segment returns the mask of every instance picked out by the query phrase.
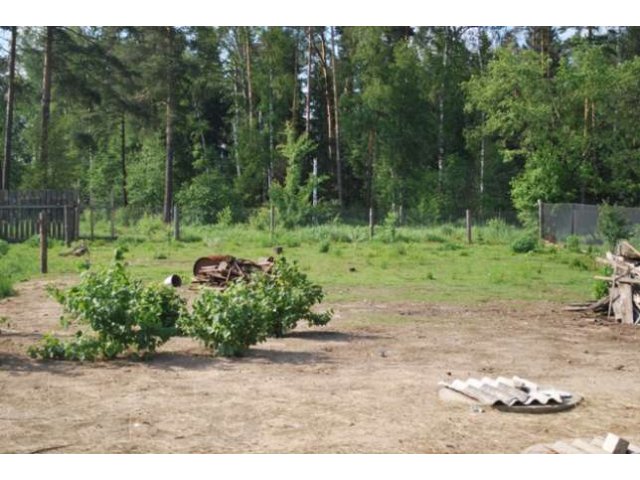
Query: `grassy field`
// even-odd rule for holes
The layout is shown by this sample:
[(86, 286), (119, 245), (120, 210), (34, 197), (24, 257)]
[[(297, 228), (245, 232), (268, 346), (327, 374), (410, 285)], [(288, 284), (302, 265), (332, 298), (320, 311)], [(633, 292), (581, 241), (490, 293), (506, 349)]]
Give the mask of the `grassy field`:
[[(175, 272), (188, 281), (194, 261), (201, 256), (216, 254), (228, 254), (251, 259), (272, 255), (274, 245), (283, 246), (285, 257), (297, 261), (313, 280), (325, 287), (328, 301), (350, 301), (362, 299), (373, 299), (383, 301), (428, 301), (461, 303), (484, 302), (494, 299), (577, 301), (591, 298), (596, 265), (593, 259), (596, 252), (586, 248), (569, 250), (560, 246), (543, 246), (524, 254), (514, 253), (509, 245), (524, 232), (498, 222), (475, 229), (473, 245), (466, 244), (464, 229), (449, 225), (431, 228), (379, 228), (373, 240), (368, 239), (368, 228), (333, 225), (279, 232), (272, 239), (269, 232), (253, 229), (245, 225), (230, 226), (184, 227), (182, 233), (183, 241), (172, 241), (163, 225), (157, 219), (144, 219), (135, 227), (118, 229), (119, 238), (115, 241), (102, 240), (86, 241), (91, 253), (81, 258), (59, 255), (68, 249), (59, 242), (53, 242), (49, 252), (49, 277), (79, 272), (88, 266), (92, 268), (109, 263), (116, 247), (123, 248), (133, 274), (147, 281), (160, 281)], [(12, 245), (6, 255), (0, 258), (0, 277), (8, 283), (39, 277), (36, 238), (22, 244)], [(4, 296), (10, 292), (5, 287)]]

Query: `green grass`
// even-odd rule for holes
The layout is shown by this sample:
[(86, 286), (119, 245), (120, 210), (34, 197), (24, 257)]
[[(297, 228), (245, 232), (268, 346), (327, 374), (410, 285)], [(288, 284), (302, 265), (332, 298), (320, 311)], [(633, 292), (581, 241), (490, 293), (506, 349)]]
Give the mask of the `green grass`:
[[(369, 241), (367, 228), (339, 225), (329, 225), (278, 232), (272, 239), (269, 232), (256, 230), (244, 225), (225, 227), (183, 227), (182, 232), (187, 242), (168, 241), (166, 235), (147, 219), (144, 233), (133, 228), (119, 228), (120, 239), (116, 241), (96, 240), (87, 243), (91, 254), (82, 258), (59, 256), (65, 247), (57, 242), (49, 251), (49, 278), (59, 274), (77, 273), (87, 261), (93, 268), (111, 261), (115, 247), (127, 248), (125, 255), (132, 274), (146, 281), (159, 282), (172, 273), (178, 273), (186, 283), (191, 279), (193, 262), (203, 255), (228, 254), (251, 259), (273, 255), (273, 246), (283, 246), (286, 258), (297, 261), (310, 278), (325, 288), (328, 302), (367, 300), (378, 301), (417, 301), (462, 303), (483, 302), (499, 299), (575, 301), (590, 299), (596, 267), (591, 255), (548, 247), (539, 251), (522, 254), (512, 253), (509, 242), (522, 232), (511, 227), (477, 236), (490, 239), (467, 245), (464, 228), (453, 226), (429, 228), (397, 228), (395, 243), (382, 234), (384, 227), (379, 228), (374, 239)], [(12, 245), (9, 253), (0, 259), (0, 278), (10, 278), (12, 282), (38, 276), (38, 249), (27, 242), (21, 245)], [(0, 295), (5, 287), (0, 283)]]

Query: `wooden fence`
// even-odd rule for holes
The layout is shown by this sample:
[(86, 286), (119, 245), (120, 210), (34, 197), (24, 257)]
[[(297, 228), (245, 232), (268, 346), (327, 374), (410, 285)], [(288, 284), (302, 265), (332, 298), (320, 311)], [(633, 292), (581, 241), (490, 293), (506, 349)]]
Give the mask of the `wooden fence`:
[(77, 192), (45, 190), (39, 191), (12, 191), (0, 190), (0, 238), (12, 242), (20, 242), (38, 234), (38, 216), (41, 212), (45, 212), (47, 216), (47, 232), (49, 237), (70, 242), (79, 238), (79, 200)]

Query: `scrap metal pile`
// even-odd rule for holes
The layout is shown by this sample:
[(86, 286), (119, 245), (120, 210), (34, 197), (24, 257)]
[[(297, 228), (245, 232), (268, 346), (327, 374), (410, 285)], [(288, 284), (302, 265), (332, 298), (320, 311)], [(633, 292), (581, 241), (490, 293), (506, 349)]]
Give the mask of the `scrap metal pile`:
[(201, 284), (218, 288), (223, 289), (231, 282), (239, 278), (249, 279), (250, 275), (256, 272), (260, 272), (269, 273), (274, 265), (274, 259), (271, 257), (260, 259), (256, 262), (249, 260), (239, 258), (229, 255), (211, 255), (213, 256), (202, 257), (196, 260), (193, 269), (194, 278), (192, 283)]
[(609, 288), (608, 294), (594, 303), (580, 304), (575, 304), (567, 308), (567, 310), (599, 313), (606, 314), (607, 318), (613, 317), (617, 322), (625, 324), (640, 324), (640, 252), (627, 241), (622, 241), (616, 246), (615, 253), (607, 252), (604, 258), (597, 258), (598, 263), (609, 266), (612, 273), (608, 276), (595, 276), (594, 278), (608, 282)]

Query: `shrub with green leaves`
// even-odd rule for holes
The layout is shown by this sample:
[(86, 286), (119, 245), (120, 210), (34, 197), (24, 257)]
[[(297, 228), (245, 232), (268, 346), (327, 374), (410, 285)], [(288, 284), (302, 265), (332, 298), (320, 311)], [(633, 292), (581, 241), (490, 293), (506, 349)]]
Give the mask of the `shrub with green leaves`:
[(514, 253), (527, 253), (535, 250), (538, 246), (538, 239), (534, 235), (530, 234), (526, 234), (518, 238), (511, 243), (511, 248)]
[(320, 313), (312, 312), (311, 307), (315, 304), (321, 302), (324, 297), (322, 287), (309, 281), (308, 277), (300, 270), (295, 262), (289, 264), (284, 257), (280, 257), (276, 261), (270, 275), (260, 276), (255, 283), (256, 294), (264, 299), (264, 303), (269, 306), (269, 314), (267, 318), (267, 329), (269, 336), (281, 337), (288, 331), (294, 329), (300, 320), (306, 320), (309, 326), (324, 326), (330, 321), (332, 315), (331, 311)]
[(141, 281), (130, 279), (123, 264), (116, 261), (111, 267), (95, 272), (83, 272), (80, 284), (65, 291), (50, 288), (50, 293), (63, 305), (66, 316), (61, 319), (63, 325), (68, 326), (73, 322), (88, 327), (86, 333), (66, 342), (53, 340), (46, 336), (39, 347), (32, 348), (29, 353), (34, 357), (91, 360), (98, 358), (112, 358), (130, 349), (143, 355), (154, 352), (156, 348), (178, 332), (176, 325), (178, 318), (186, 313), (185, 303), (172, 288), (160, 285), (143, 286)]
[(597, 226), (598, 231), (608, 244), (609, 248), (613, 249), (618, 241), (628, 237), (631, 233), (628, 223), (618, 209), (604, 202), (599, 208)]
[(2, 257), (8, 253), (9, 249), (9, 245), (7, 241), (0, 239), (0, 257)]
[(180, 329), (188, 335), (201, 340), (205, 346), (214, 350), (221, 356), (240, 356), (251, 346), (265, 340), (267, 335), (264, 321), (268, 314), (268, 305), (255, 296), (252, 284), (240, 282), (233, 283), (223, 291), (206, 290), (194, 301), (191, 315), (180, 318), (179, 325)]
[(298, 321), (305, 320), (311, 325), (325, 325), (331, 320), (331, 312), (317, 313), (311, 311), (311, 307), (322, 300), (323, 296), (322, 288), (310, 282), (305, 274), (301, 272), (295, 263), (289, 264), (284, 257), (280, 257), (269, 274), (257, 273), (248, 281), (238, 281), (232, 284), (223, 291), (206, 290), (194, 301), (192, 315), (180, 317), (179, 328), (189, 335), (199, 339), (207, 346), (223, 356), (242, 356), (250, 346), (263, 341), (269, 336), (280, 337), (295, 327)]

